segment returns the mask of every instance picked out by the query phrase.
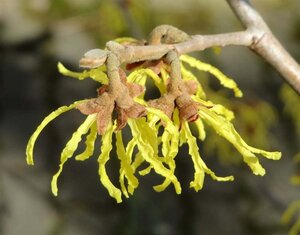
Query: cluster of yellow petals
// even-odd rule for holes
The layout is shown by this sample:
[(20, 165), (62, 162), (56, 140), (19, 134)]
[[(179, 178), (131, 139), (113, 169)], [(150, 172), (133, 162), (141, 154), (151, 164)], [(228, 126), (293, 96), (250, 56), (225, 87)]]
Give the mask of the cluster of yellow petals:
[[(154, 186), (154, 190), (159, 192), (164, 190), (172, 183), (177, 194), (181, 194), (181, 185), (175, 174), (176, 165), (175, 160), (180, 146), (187, 144), (189, 148), (189, 154), (194, 166), (194, 178), (190, 183), (190, 187), (197, 191), (202, 189), (206, 174), (216, 181), (233, 181), (233, 176), (220, 177), (215, 174), (205, 163), (200, 155), (196, 140), (204, 141), (206, 136), (205, 125), (211, 126), (217, 134), (223, 137), (231, 143), (243, 157), (244, 161), (256, 175), (264, 175), (265, 171), (255, 154), (260, 154), (269, 159), (278, 160), (281, 156), (281, 152), (269, 152), (248, 146), (237, 132), (231, 122), (234, 117), (232, 112), (220, 104), (215, 104), (208, 100), (200, 82), (192, 72), (184, 67), (187, 65), (212, 74), (218, 79), (223, 86), (233, 90), (235, 96), (240, 97), (242, 93), (235, 82), (213, 66), (186, 55), (180, 57), (182, 63), (181, 70), (183, 80), (194, 80), (198, 83), (197, 91), (191, 98), (199, 104), (199, 117), (195, 122), (198, 133), (197, 137), (193, 136), (188, 121), (180, 120), (178, 111), (175, 107), (171, 120), (163, 111), (148, 106), (144, 98), (144, 93), (134, 99), (135, 101), (145, 106), (147, 113), (146, 117), (136, 119), (128, 118), (128, 125), (130, 129), (132, 138), (128, 143), (124, 143), (121, 129), (116, 131), (116, 122), (111, 121), (102, 137), (97, 135), (96, 114), (89, 115), (73, 134), (71, 138), (67, 143), (61, 154), (59, 169), (52, 179), (51, 187), (54, 195), (58, 194), (57, 180), (63, 169), (64, 164), (72, 157), (83, 137), (85, 136), (85, 150), (74, 158), (81, 161), (91, 158), (94, 152), (94, 145), (97, 137), (101, 138), (101, 152), (98, 158), (99, 167), (98, 171), (101, 182), (111, 197), (115, 198), (118, 203), (122, 201), (122, 195), (126, 197), (133, 194), (139, 183), (137, 173), (141, 176), (145, 175), (153, 171), (163, 178), (162, 184)], [(127, 82), (140, 84), (145, 87), (147, 78), (152, 79), (154, 84), (159, 90), (162, 96), (166, 91), (169, 78), (169, 71), (163, 66), (158, 75), (148, 68), (137, 68), (128, 75)], [(76, 107), (82, 101), (78, 101), (70, 105), (61, 107), (51, 113), (43, 120), (29, 140), (26, 151), (28, 165), (33, 165), (33, 149), (37, 138), (45, 126), (59, 115)], [(67, 70), (60, 62), (57, 67), (62, 74), (79, 79), (91, 78), (96, 81), (105, 84), (109, 83), (104, 66), (79, 73)], [(111, 181), (106, 171), (106, 164), (110, 158), (110, 153), (114, 146), (116, 150), (117, 156), (120, 161), (119, 180), (119, 186), (115, 186)], [(111, 143), (114, 135), (116, 140), (115, 146)], [(146, 163), (147, 167), (141, 169), (142, 163)]]

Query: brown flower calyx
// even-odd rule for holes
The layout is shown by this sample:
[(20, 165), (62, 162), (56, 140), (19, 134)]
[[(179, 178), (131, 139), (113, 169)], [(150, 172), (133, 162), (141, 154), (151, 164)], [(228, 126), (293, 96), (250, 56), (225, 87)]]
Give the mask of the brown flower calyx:
[(98, 97), (90, 99), (82, 103), (78, 104), (76, 108), (80, 110), (80, 112), (86, 115), (95, 114), (96, 112), (97, 127), (99, 135), (103, 135), (105, 132), (108, 125), (112, 119), (114, 110), (117, 117), (117, 126), (116, 130), (119, 130), (126, 126), (128, 118), (139, 118), (145, 115), (146, 111), (145, 107), (133, 101), (133, 98), (139, 95), (144, 91), (143, 87), (137, 84), (131, 83), (126, 82), (126, 75), (124, 71), (120, 69), (119, 72), (122, 86), (117, 88), (117, 91), (112, 91), (109, 89), (109, 85), (105, 85), (101, 86), (98, 90)]
[(195, 94), (197, 89), (198, 84), (193, 81), (173, 80), (171, 79), (169, 83), (167, 88), (167, 92), (161, 97), (157, 99), (151, 100), (148, 102), (149, 106), (156, 108), (163, 111), (171, 120), (174, 109), (178, 108), (179, 112), (179, 116), (181, 121), (195, 121), (199, 117), (198, 114), (199, 104), (191, 99), (191, 95)]

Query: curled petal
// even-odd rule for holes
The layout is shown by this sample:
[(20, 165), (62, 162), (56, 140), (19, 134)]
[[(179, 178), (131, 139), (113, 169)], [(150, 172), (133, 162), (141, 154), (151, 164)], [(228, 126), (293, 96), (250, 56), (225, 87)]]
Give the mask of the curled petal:
[(154, 130), (150, 127), (149, 126), (144, 119), (133, 120), (129, 119), (128, 122), (131, 128), (132, 134), (136, 140), (137, 146), (139, 150), (142, 154), (142, 156), (146, 162), (148, 162), (153, 168), (156, 173), (161, 175), (174, 184), (174, 187), (177, 194), (181, 194), (181, 187), (179, 182), (177, 178), (171, 170), (165, 167), (161, 161), (157, 158), (156, 153), (156, 149), (152, 148), (157, 146), (153, 146), (152, 143), (156, 138), (156, 131)]
[(199, 118), (194, 122), (197, 128), (198, 134), (198, 138), (203, 141), (206, 137), (206, 131), (205, 131), (203, 122), (201, 118)]
[(146, 74), (145, 69), (138, 69), (134, 71), (129, 74), (127, 78), (127, 81), (131, 83), (132, 82), (133, 82), (137, 83), (141, 85), (145, 85), (146, 79)]
[(108, 126), (107, 125), (107, 130), (103, 135), (101, 149), (101, 153), (99, 156), (98, 160), (99, 166), (98, 173), (100, 177), (100, 180), (103, 185), (108, 191), (110, 196), (116, 199), (117, 203), (123, 202), (122, 201), (122, 199), (121, 194), (122, 196), (121, 190), (115, 187), (109, 178), (106, 171), (106, 164), (110, 158), (110, 153), (112, 149), (112, 136), (114, 129), (114, 127), (111, 122), (110, 122)]
[(93, 123), (90, 129), (90, 133), (87, 135), (85, 143), (86, 147), (84, 151), (75, 157), (76, 160), (83, 161), (89, 158), (93, 155), (94, 151), (94, 147), (95, 141), (97, 137), (97, 128), (96, 123)]
[(233, 80), (225, 75), (219, 70), (211, 65), (203, 62), (192, 57), (187, 55), (181, 55), (179, 59), (187, 63), (192, 67), (194, 67), (202, 71), (208, 72), (215, 76), (220, 82), (223, 86), (227, 88), (232, 89), (236, 97), (242, 97), (243, 93), (242, 92), (238, 87), (234, 80)]
[[(126, 191), (129, 191), (129, 193), (133, 193), (133, 191), (138, 185), (138, 180), (134, 175), (134, 170), (131, 165), (131, 157), (125, 149), (124, 146), (121, 132), (116, 132), (116, 139), (117, 155), (121, 162), (120, 175), (119, 180), (123, 194), (127, 197), (128, 197), (128, 192)], [(128, 188), (133, 189), (131, 190), (127, 190), (125, 184), (125, 177), (127, 180), (128, 184)]]
[(100, 67), (99, 68), (88, 70), (90, 71), (85, 70), (82, 72), (75, 72), (71, 71), (64, 67), (64, 65), (60, 63), (59, 62), (57, 66), (60, 73), (66, 76), (74, 78), (81, 80), (83, 80), (87, 78), (90, 78), (94, 80), (103, 84), (107, 84), (108, 83), (108, 79), (106, 74), (102, 71), (104, 69)]
[(148, 68), (146, 69), (144, 69), (145, 75), (146, 73), (148, 77), (152, 79), (155, 85), (159, 90), (161, 94), (167, 93), (166, 92), (166, 88), (163, 82), (163, 81), (152, 69)]
[(245, 142), (237, 132), (231, 122), (219, 115), (215, 113), (211, 110), (203, 107), (198, 111), (205, 123), (206, 123), (214, 128), (217, 133), (226, 139), (242, 154), (244, 162), (249, 166), (255, 175), (265, 175), (265, 170), (260, 164), (258, 159), (255, 154), (260, 154), (268, 159), (277, 160), (281, 158), (281, 152), (270, 152), (251, 147)]
[[(147, 111), (149, 115), (154, 115), (154, 119), (152, 116), (150, 123), (149, 123), (151, 128), (156, 131), (156, 135), (157, 137), (159, 131), (157, 127), (153, 126), (153, 124), (159, 120), (160, 120), (164, 123), (165, 127), (161, 138), (163, 159), (164, 164), (167, 165), (170, 170), (174, 173), (175, 171), (176, 164), (175, 163), (175, 158), (178, 152), (179, 142), (179, 134), (178, 130), (179, 124), (179, 118), (174, 118), (178, 116), (178, 110), (174, 109), (175, 115), (173, 113), (174, 122), (174, 123), (160, 110), (158, 110), (154, 108), (149, 108), (148, 106)], [(166, 178), (162, 184), (154, 186), (154, 190), (160, 192), (164, 190), (171, 183), (172, 183), (170, 179)], [(174, 121), (178, 119), (178, 122)]]
[(30, 138), (27, 145), (26, 150), (26, 160), (28, 165), (32, 165), (34, 164), (33, 157), (33, 151), (35, 143), (39, 135), (44, 128), (54, 119), (63, 113), (72, 109), (79, 105), (83, 102), (86, 102), (84, 101), (78, 101), (68, 106), (63, 106), (52, 112), (45, 118), (37, 128)]
[(58, 192), (57, 182), (58, 178), (62, 171), (65, 163), (68, 159), (72, 157), (78, 146), (78, 145), (82, 138), (82, 136), (86, 134), (95, 121), (95, 114), (91, 115), (89, 115), (86, 119), (72, 136), (71, 138), (66, 145), (61, 154), (61, 156), (59, 168), (58, 172), (53, 176), (51, 184), (52, 191), (55, 196), (57, 196)]
[(195, 172), (194, 177), (194, 181), (190, 182), (190, 187), (194, 188), (197, 191), (201, 189), (202, 189), (205, 175), (205, 173), (211, 176), (212, 179), (219, 181), (233, 181), (234, 177), (232, 176), (221, 177), (216, 175), (212, 170), (208, 168), (202, 159), (199, 153), (199, 150), (197, 145), (196, 138), (192, 135), (187, 122), (184, 122), (182, 131), (186, 132), (185, 133), (186, 140), (184, 141), (188, 144), (189, 148), (189, 153), (191, 157), (194, 164)]

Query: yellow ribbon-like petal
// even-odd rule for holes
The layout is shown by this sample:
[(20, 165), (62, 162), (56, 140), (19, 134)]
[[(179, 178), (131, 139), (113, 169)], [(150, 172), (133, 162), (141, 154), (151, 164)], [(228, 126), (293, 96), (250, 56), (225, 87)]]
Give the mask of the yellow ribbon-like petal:
[(141, 68), (142, 69), (137, 69), (132, 72), (127, 76), (127, 80), (128, 82), (137, 83), (141, 85), (146, 85), (140, 82), (143, 77), (145, 76), (145, 69)]
[[(162, 120), (163, 121), (165, 125), (161, 140), (162, 144), (162, 152), (164, 157), (163, 159), (164, 163), (168, 165), (169, 168), (172, 172), (174, 175), (176, 165), (174, 160), (178, 152), (179, 142), (179, 133), (178, 131), (179, 127), (179, 123), (177, 127), (173, 124), (171, 120), (160, 110), (158, 110), (154, 108), (147, 107), (147, 113), (153, 116), (153, 118), (150, 123), (155, 119), (154, 123), (160, 120)], [(154, 189), (159, 192), (165, 190), (165, 189), (171, 182), (170, 178), (166, 178), (164, 182), (160, 185), (155, 186)], [(157, 136), (158, 134), (158, 126), (156, 129), (153, 123), (149, 125), (155, 130)], [(177, 117), (178, 121), (179, 122), (179, 118), (178, 119)], [(178, 114), (178, 109), (177, 112)]]
[(108, 191), (110, 196), (116, 199), (117, 203), (118, 203), (122, 202), (121, 193), (120, 189), (116, 188), (110, 180), (107, 174), (105, 166), (110, 157), (110, 153), (112, 149), (112, 136), (114, 128), (114, 126), (111, 122), (107, 128), (107, 129), (102, 138), (101, 153), (98, 159), (99, 167), (98, 171), (100, 178), (100, 180), (103, 185)]
[(155, 85), (159, 90), (161, 94), (167, 93), (166, 92), (166, 88), (165, 84), (164, 84), (162, 79), (156, 74), (155, 74), (153, 70), (149, 69), (145, 69), (145, 73), (153, 80)]
[(93, 155), (94, 151), (94, 147), (95, 141), (97, 137), (97, 127), (96, 122), (94, 122), (91, 127), (90, 130), (90, 132), (86, 138), (85, 144), (86, 146), (85, 151), (75, 157), (76, 160), (83, 161), (89, 158)]
[(83, 80), (87, 78), (91, 78), (94, 80), (103, 84), (108, 84), (108, 79), (107, 75), (103, 72), (104, 68), (102, 66), (94, 69), (89, 70), (85, 70), (82, 72), (74, 72), (67, 69), (63, 64), (59, 62), (57, 66), (60, 73), (66, 76), (78, 79), (79, 80)]
[(182, 131), (184, 131), (186, 136), (186, 141), (189, 147), (189, 153), (191, 157), (194, 164), (195, 172), (194, 177), (194, 181), (190, 182), (190, 187), (192, 187), (197, 191), (201, 189), (202, 189), (204, 180), (205, 173), (210, 175), (214, 180), (221, 181), (233, 181), (234, 177), (233, 176), (221, 177), (215, 175), (215, 173), (208, 168), (202, 159), (199, 153), (199, 149), (197, 145), (196, 139), (192, 134), (189, 128), (188, 122), (184, 120), (182, 127)]
[(57, 183), (58, 178), (62, 171), (65, 163), (68, 159), (72, 157), (72, 156), (76, 150), (80, 141), (81, 141), (83, 135), (85, 135), (88, 131), (93, 123), (95, 122), (96, 118), (96, 114), (91, 114), (93, 115), (89, 115), (86, 119), (80, 126), (77, 130), (78, 131), (74, 132), (71, 138), (66, 145), (61, 154), (60, 161), (59, 169), (57, 173), (52, 177), (51, 187), (54, 195), (57, 196), (58, 192)]
[(233, 144), (236, 149), (242, 154), (244, 160), (252, 170), (254, 174), (259, 175), (265, 175), (265, 170), (260, 164), (257, 158), (254, 153), (258, 153), (269, 159), (277, 160), (281, 158), (281, 152), (270, 152), (251, 147), (245, 143), (245, 142), (237, 132), (233, 126), (228, 120), (221, 116), (215, 113), (211, 110), (204, 107), (201, 107), (199, 111), (200, 116), (208, 125), (212, 126), (217, 133), (226, 139)]
[[(134, 172), (131, 166), (131, 156), (126, 151), (124, 147), (121, 131), (117, 131), (119, 132), (116, 132), (116, 145), (118, 158), (119, 158), (121, 162), (120, 173), (119, 181), (121, 185), (121, 189), (123, 193), (126, 197), (128, 197), (127, 188), (126, 190), (124, 179), (125, 181), (125, 176), (127, 179), (129, 187), (133, 190), (138, 187), (138, 181), (136, 177), (134, 176)], [(132, 194), (133, 192), (134, 191), (129, 192)]]
[(155, 154), (155, 151), (152, 146), (149, 142), (150, 141), (154, 138), (156, 138), (156, 133), (146, 122), (144, 118), (140, 118), (142, 119), (134, 120), (134, 121), (130, 119), (129, 118), (128, 123), (131, 129), (133, 138), (135, 138), (136, 139), (138, 148), (141, 153), (143, 158), (151, 165), (156, 173), (161, 175), (167, 179), (169, 179), (174, 185), (176, 193), (181, 193), (181, 187), (179, 182), (176, 177), (171, 170), (167, 169), (163, 164), (157, 157)]
[(165, 93), (166, 91), (166, 87), (164, 84), (162, 79), (156, 74), (155, 74), (153, 70), (145, 68), (139, 68), (134, 71), (127, 77), (127, 81), (130, 82), (134, 82), (139, 84), (143, 86), (145, 86), (147, 76), (148, 76), (153, 80), (154, 84), (159, 90), (161, 94)]
[(238, 88), (236, 83), (230, 78), (225, 75), (218, 69), (209, 64), (205, 63), (190, 56), (186, 55), (181, 55), (180, 58), (180, 60), (184, 62), (189, 64), (192, 67), (194, 67), (200, 70), (201, 71), (209, 72), (210, 73), (216, 77), (224, 87), (228, 88), (233, 90), (236, 97), (242, 97), (242, 91)]
[(234, 118), (234, 113), (230, 110), (228, 109), (224, 106), (219, 104), (215, 104), (212, 102), (208, 100), (206, 100), (206, 101), (198, 97), (193, 95), (192, 98), (195, 101), (206, 107), (210, 107), (210, 111), (211, 110), (218, 114), (223, 116), (224, 117), (229, 121), (233, 120)]
[(35, 143), (38, 137), (41, 132), (50, 122), (63, 113), (70, 110), (75, 108), (77, 104), (78, 104), (85, 101), (77, 101), (72, 104), (68, 106), (63, 106), (52, 112), (45, 118), (37, 128), (30, 138), (27, 145), (26, 150), (26, 160), (28, 165), (34, 165), (33, 155), (33, 151)]
[(203, 122), (201, 118), (199, 118), (194, 122), (197, 128), (198, 134), (198, 138), (203, 141), (205, 139), (206, 135), (206, 134)]

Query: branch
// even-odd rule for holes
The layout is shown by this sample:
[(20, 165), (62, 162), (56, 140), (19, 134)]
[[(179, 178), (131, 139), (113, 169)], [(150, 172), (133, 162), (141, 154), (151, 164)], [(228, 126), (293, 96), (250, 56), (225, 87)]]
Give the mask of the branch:
[[(188, 36), (183, 32), (171, 26), (165, 25), (159, 26), (152, 31), (149, 41), (149, 45), (135, 46), (137, 45), (121, 45), (115, 42), (111, 41), (106, 44), (109, 51), (117, 56), (121, 64), (124, 63), (132, 63), (142, 61), (162, 59), (169, 51), (175, 50), (179, 55), (191, 52), (204, 50), (211, 47), (223, 47), (232, 45), (248, 47), (262, 57), (275, 68), (292, 87), (300, 94), (300, 66), (283, 47), (273, 34), (257, 11), (251, 7), (247, 0), (226, 0), (245, 28), (244, 31), (210, 35), (200, 35)], [(92, 68), (100, 66), (107, 57), (107, 53), (97, 49), (92, 51), (93, 53), (88, 52), (80, 61), (80, 66), (88, 68)]]
[(251, 6), (247, 0), (226, 0), (232, 9), (245, 27), (251, 32), (254, 37), (253, 44), (249, 47), (252, 49), (262, 57), (274, 67), (296, 91), (300, 94), (300, 67), (299, 65), (284, 48), (272, 33), (262, 18)]

